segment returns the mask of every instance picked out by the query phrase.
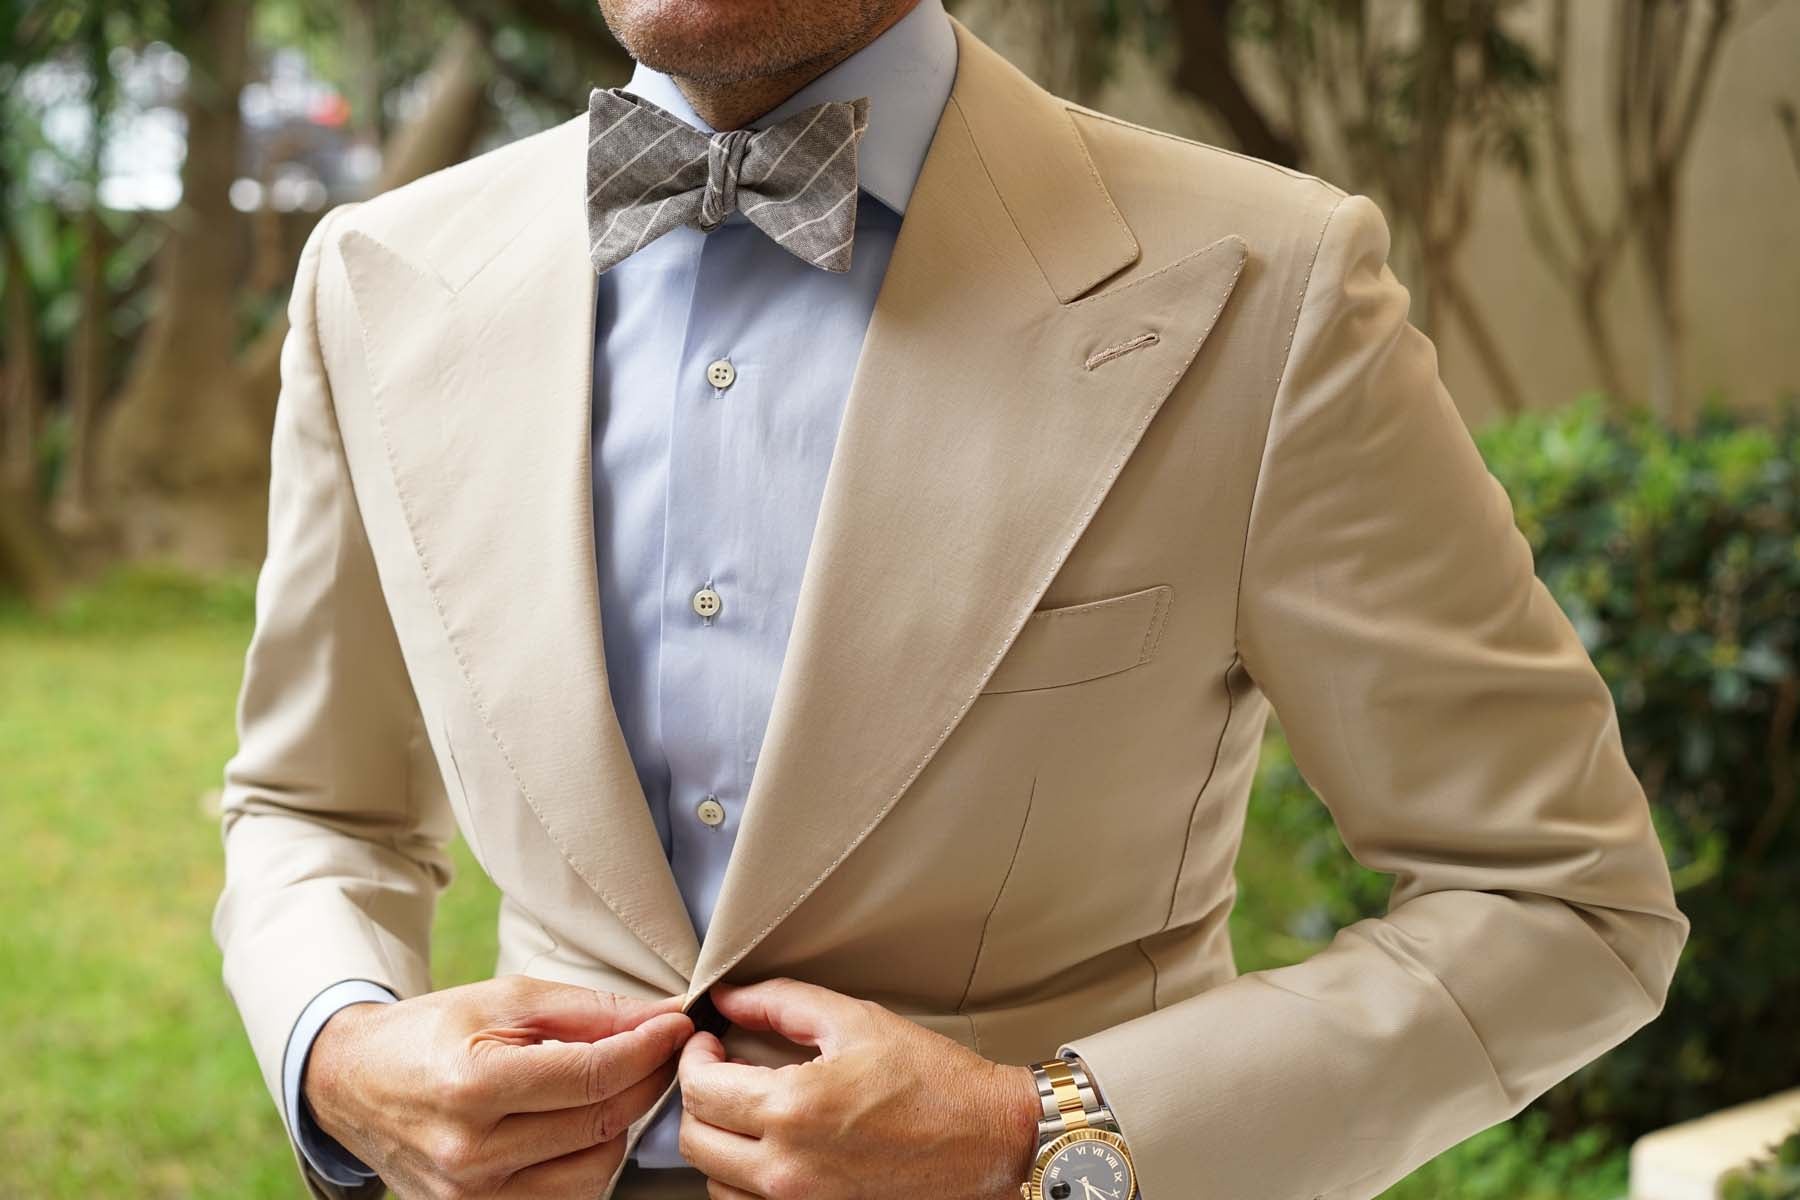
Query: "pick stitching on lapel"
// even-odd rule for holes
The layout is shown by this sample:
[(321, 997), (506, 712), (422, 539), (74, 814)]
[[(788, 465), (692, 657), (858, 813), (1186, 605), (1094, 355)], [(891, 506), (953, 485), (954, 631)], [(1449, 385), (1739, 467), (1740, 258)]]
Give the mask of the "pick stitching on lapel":
[[(594, 277), (585, 253), (582, 136), (577, 121), (540, 136), (542, 156), (506, 176), (517, 196), (492, 183), (427, 244), (455, 257), (419, 263), (360, 230), (347, 231), (340, 244), (362, 325), (374, 405), (392, 477), (425, 581), (470, 696), (525, 801), (574, 871), (666, 968), (639, 967), (645, 978), (690, 975), (699, 943), (667, 863), (611, 701), (602, 646), (591, 487), (591, 384)], [(513, 223), (490, 221), (495, 212), (510, 213)], [(545, 187), (555, 199), (531, 205)]]
[[(695, 999), (768, 936), (879, 826), (955, 730), (1082, 533), (1162, 403), (1192, 361), (1228, 298), (1248, 254), (1243, 239), (1230, 236), (1110, 290), (1081, 294), (1138, 256), (1061, 103), (1040, 90), (958, 24), (960, 58), (956, 84), (903, 223), (856, 371), (830, 470), (769, 725), (727, 873), (689, 991)], [(997, 166), (971, 109), (979, 103), (1008, 118), (990, 130), (1010, 147)], [(1095, 353), (1148, 331), (1157, 337), (1095, 371), (1084, 365)]]

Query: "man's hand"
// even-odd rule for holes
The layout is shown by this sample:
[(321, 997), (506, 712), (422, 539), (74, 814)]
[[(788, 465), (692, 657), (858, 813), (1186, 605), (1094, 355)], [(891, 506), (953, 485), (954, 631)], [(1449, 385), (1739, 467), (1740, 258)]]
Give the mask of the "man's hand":
[(650, 1002), (522, 976), (510, 976), (387, 1004), (354, 1005), (332, 1016), (313, 1043), (302, 1091), (319, 1127), (370, 1166), (397, 1196), (448, 1200), (460, 1197), (560, 1197), (599, 1194), (622, 1159), (627, 1126), (648, 1111), (675, 1076), (675, 1055), (694, 1030), (678, 999)]
[(726, 1060), (721, 1042), (709, 1033), (694, 1034), (682, 1052), (679, 1069), (684, 1111), (680, 1133), (681, 1154), (708, 1177), (712, 1200), (853, 1200), (904, 1193), (953, 1200), (1013, 1200), (1030, 1167), (1041, 1106), (1028, 1068), (996, 1064), (875, 1004), (784, 978), (739, 988), (718, 984), (711, 993), (720, 1012), (739, 1028), (768, 1031), (822, 1052), (812, 1061), (772, 1069)]

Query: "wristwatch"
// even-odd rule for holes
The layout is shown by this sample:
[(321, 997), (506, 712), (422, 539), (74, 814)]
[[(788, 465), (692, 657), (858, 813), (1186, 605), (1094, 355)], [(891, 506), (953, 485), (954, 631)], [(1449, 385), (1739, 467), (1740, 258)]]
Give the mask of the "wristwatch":
[(1078, 1058), (1058, 1058), (1031, 1065), (1044, 1112), (1038, 1124), (1039, 1144), (1030, 1174), (1019, 1190), (1024, 1200), (1133, 1200), (1137, 1195), (1136, 1175), (1130, 1151), (1110, 1110), (1104, 1106), (1084, 1066)]

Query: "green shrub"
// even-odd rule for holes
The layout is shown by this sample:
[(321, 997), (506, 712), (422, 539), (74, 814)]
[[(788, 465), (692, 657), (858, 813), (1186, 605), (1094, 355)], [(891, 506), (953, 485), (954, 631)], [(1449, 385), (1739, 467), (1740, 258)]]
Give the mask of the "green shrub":
[(1381, 1200), (1617, 1200), (1627, 1192), (1628, 1158), (1624, 1148), (1611, 1147), (1600, 1129), (1583, 1130), (1566, 1139), (1551, 1140), (1547, 1115), (1529, 1110), (1514, 1119), (1482, 1131), (1430, 1161), (1381, 1194)]
[(1613, 691), (1628, 755), (1643, 782), (1675, 875), (1681, 906), (1694, 925), (1663, 1014), (1655, 1023), (1545, 1097), (1562, 1124), (1603, 1120), (1635, 1133), (1779, 1090), (1800, 1079), (1800, 812), (1795, 811), (1800, 752), (1795, 715), (1800, 702), (1800, 412), (1790, 403), (1770, 421), (1744, 423), (1715, 406), (1691, 435), (1675, 435), (1646, 420), (1615, 421), (1590, 400), (1565, 412), (1524, 417), (1481, 438), (1490, 466), (1507, 487), (1544, 579), (1569, 615)]
[[(1614, 694), (1628, 756), (1644, 785), (1692, 931), (1662, 1016), (1625, 1043), (1576, 1073), (1536, 1102), (1558, 1136), (1599, 1123), (1620, 1139), (1792, 1086), (1800, 1076), (1800, 743), (1795, 733), (1800, 684), (1800, 410), (1790, 403), (1770, 419), (1745, 422), (1713, 407), (1690, 435), (1676, 435), (1644, 419), (1620, 420), (1589, 399), (1566, 410), (1528, 415), (1483, 433), (1478, 439), (1492, 471), (1506, 486), (1542, 577), (1570, 617)], [(1353, 863), (1279, 746), (1265, 757), (1251, 819), (1297, 849), (1321, 897), (1289, 920), (1289, 934), (1316, 941), (1345, 922), (1383, 911), (1390, 881)]]

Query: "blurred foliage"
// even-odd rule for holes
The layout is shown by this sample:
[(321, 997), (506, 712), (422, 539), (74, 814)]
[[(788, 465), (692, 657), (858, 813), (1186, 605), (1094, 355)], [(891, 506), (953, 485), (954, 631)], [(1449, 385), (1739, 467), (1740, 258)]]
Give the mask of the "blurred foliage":
[(1547, 1115), (1528, 1111), (1515, 1119), (1484, 1130), (1433, 1159), (1383, 1193), (1379, 1200), (1618, 1200), (1627, 1191), (1628, 1157), (1623, 1148), (1614, 1147), (1601, 1129), (1585, 1129), (1564, 1140), (1553, 1140)]
[[(1689, 436), (1672, 432), (1647, 417), (1612, 417), (1596, 397), (1561, 412), (1532, 414), (1495, 427), (1478, 438), (1491, 469), (1507, 488), (1541, 576), (1574, 624), (1614, 694), (1626, 752), (1644, 785), (1692, 930), (1662, 1016), (1619, 1047), (1580, 1070), (1537, 1102), (1558, 1134), (1600, 1124), (1626, 1137), (1792, 1086), (1800, 1069), (1800, 812), (1796, 812), (1800, 629), (1800, 406), (1790, 402), (1769, 422), (1746, 423), (1715, 403)], [(1317, 941), (1342, 924), (1384, 911), (1390, 880), (1351, 861), (1328, 817), (1284, 753), (1267, 755), (1253, 802), (1252, 822), (1286, 832), (1318, 896), (1289, 920), (1292, 936)]]
[(1719, 1200), (1800, 1200), (1800, 1126), (1784, 1140), (1771, 1148), (1768, 1155), (1727, 1174), (1720, 1182)]
[(390, 114), (384, 105), (367, 112), (359, 108), (367, 99), (359, 85), (359, 75), (372, 65), (380, 98), (405, 90), (430, 67), (435, 50), (455, 25), (455, 15), (439, 0), (290, 0), (256, 0), (252, 30), (253, 43), (262, 47), (293, 47), (303, 52), (313, 70), (343, 91), (353, 106), (353, 123), (385, 130)]
[(214, 627), (234, 634), (248, 629), (253, 619), (255, 577), (237, 573), (200, 577), (166, 567), (145, 566), (112, 570), (94, 585), (72, 592), (49, 611), (36, 611), (17, 598), (0, 596), (0, 632), (27, 632), (37, 637), (144, 637), (174, 630)]

